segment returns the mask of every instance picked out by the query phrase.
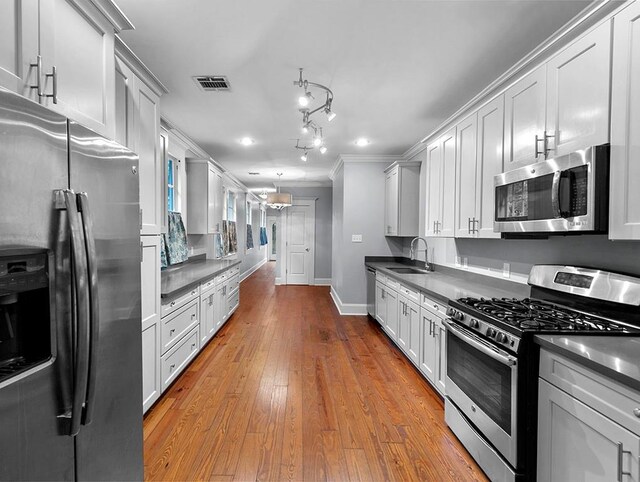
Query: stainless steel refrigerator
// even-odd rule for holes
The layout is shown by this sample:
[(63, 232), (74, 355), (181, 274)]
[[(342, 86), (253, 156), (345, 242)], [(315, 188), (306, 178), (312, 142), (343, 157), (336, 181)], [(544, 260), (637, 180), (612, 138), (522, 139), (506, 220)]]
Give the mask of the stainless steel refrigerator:
[(0, 480), (139, 480), (143, 478), (140, 262), (138, 158), (131, 151), (33, 102), (0, 89)]

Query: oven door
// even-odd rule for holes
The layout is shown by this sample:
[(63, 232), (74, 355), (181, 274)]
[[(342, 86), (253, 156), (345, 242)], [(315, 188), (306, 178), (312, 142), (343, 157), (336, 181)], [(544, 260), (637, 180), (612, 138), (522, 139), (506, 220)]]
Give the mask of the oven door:
[(595, 177), (606, 173), (597, 173), (593, 160), (595, 147), (538, 163), (495, 176), (495, 205), (494, 232), (538, 232), (593, 231), (601, 228), (597, 223), (595, 195), (606, 195), (606, 193), (595, 193)]
[(513, 467), (517, 467), (516, 449), (517, 445), (517, 395), (518, 363), (516, 358), (451, 321), (445, 321), (447, 333), (446, 348), (446, 393), (449, 398), (482, 434)]

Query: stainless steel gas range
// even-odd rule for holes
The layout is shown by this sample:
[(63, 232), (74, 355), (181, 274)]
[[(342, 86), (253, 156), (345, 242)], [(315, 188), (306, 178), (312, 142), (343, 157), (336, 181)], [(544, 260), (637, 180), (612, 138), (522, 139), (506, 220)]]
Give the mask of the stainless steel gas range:
[(450, 302), (446, 324), (447, 333), (445, 418), (447, 423), (492, 481), (535, 480), (537, 417), (537, 386), (539, 351), (533, 335), (545, 333), (584, 334), (621, 336), (640, 335), (640, 279), (599, 270), (555, 265), (537, 265), (532, 268), (528, 282), (531, 287), (531, 297), (526, 299), (485, 299), (463, 298)]

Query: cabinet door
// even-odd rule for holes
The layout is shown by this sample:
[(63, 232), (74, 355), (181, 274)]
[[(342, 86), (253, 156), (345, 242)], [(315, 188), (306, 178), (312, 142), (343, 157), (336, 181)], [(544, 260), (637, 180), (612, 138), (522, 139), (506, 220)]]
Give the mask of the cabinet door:
[(545, 127), (546, 83), (546, 66), (543, 65), (524, 77), (505, 92), (505, 118), (504, 135), (505, 157), (505, 172), (519, 167), (543, 160), (545, 155), (537, 155), (536, 152), (543, 152), (543, 140), (536, 145), (536, 137), (543, 139)]
[[(42, 59), (43, 74), (50, 73), (56, 68), (57, 76), (57, 104), (52, 97), (43, 97), (42, 103), (107, 137), (115, 138), (115, 73), (114, 32), (113, 27), (91, 2), (64, 0), (40, 0), (40, 35), (39, 42)], [(47, 77), (44, 82), (44, 94), (53, 94), (54, 81), (52, 77)]]
[(603, 144), (609, 142), (609, 114), (611, 35), (611, 22), (608, 21), (572, 44), (554, 57), (547, 64), (547, 118), (546, 125), (547, 135), (556, 136), (549, 139), (547, 157), (552, 158), (594, 145)]
[(200, 304), (200, 324), (201, 346), (214, 335), (216, 330), (215, 321), (215, 290), (210, 290), (205, 295), (201, 295)]
[(120, 59), (116, 57), (115, 62), (115, 140), (135, 152), (134, 137), (134, 101), (133, 97), (134, 87), (134, 79), (135, 75), (131, 69)]
[(148, 327), (159, 322), (161, 317), (161, 277), (160, 254), (161, 241), (159, 236), (141, 236), (142, 247), (141, 270), (141, 308), (142, 330), (144, 330)]
[(457, 130), (457, 192), (455, 237), (475, 237), (476, 204), (477, 182), (477, 174), (476, 170), (477, 164), (477, 113), (474, 113), (459, 124)]
[(433, 383), (435, 383), (436, 355), (436, 340), (434, 334), (435, 324), (434, 320), (435, 316), (427, 310), (421, 309), (420, 337), (419, 368), (426, 378)]
[(226, 320), (225, 315), (226, 311), (225, 310), (226, 300), (225, 289), (225, 285), (221, 284), (215, 288), (216, 292), (214, 302), (214, 312), (215, 332), (217, 332), (222, 326)]
[(409, 301), (407, 304), (408, 323), (407, 340), (406, 354), (417, 368), (419, 365), (420, 341), (420, 335), (421, 315), (419, 306), (415, 303)]
[(137, 117), (135, 125), (135, 150), (139, 157), (140, 197), (140, 208), (142, 212), (142, 223), (141, 234), (160, 234), (162, 230), (163, 218), (163, 202), (165, 205), (167, 200), (163, 198), (164, 162), (159, 152), (160, 128), (159, 97), (137, 77), (134, 83), (134, 108), (137, 113)]
[(395, 341), (397, 340), (397, 336), (399, 323), (400, 307), (397, 293), (392, 290), (387, 290), (385, 294), (387, 307), (387, 318), (386, 323), (384, 326), (390, 337)]
[(640, 240), (640, 191), (637, 187), (640, 183), (640, 90), (638, 86), (640, 82), (640, 2), (634, 2), (614, 17), (614, 48), (612, 83), (611, 129), (610, 196), (609, 225), (609, 238), (619, 240)]
[(605, 482), (617, 480), (638, 481), (640, 476), (638, 462), (640, 451), (640, 438), (593, 409), (542, 379), (539, 380), (537, 480), (541, 482), (560, 482), (578, 480), (600, 481)]
[(441, 150), (442, 152), (440, 141), (436, 141), (427, 147), (426, 174), (426, 186), (427, 190), (425, 198), (426, 203), (425, 236), (436, 236), (438, 231), (437, 225), (440, 221), (441, 183)]
[(385, 183), (385, 235), (397, 235), (398, 229), (398, 200), (399, 192), (398, 188), (399, 184), (399, 170), (397, 168), (386, 174)]
[(456, 129), (453, 128), (441, 137), (441, 183), (439, 224), (437, 224), (437, 235), (441, 237), (453, 237), (455, 232), (455, 194), (456, 172)]
[(37, 90), (29, 87), (37, 84), (36, 69), (30, 66), (37, 62), (38, 48), (38, 5), (37, 1), (4, 0), (0, 17), (0, 86), (38, 102)]
[(376, 318), (380, 324), (384, 327), (386, 323), (386, 314), (387, 310), (386, 297), (386, 288), (384, 284), (379, 281), (376, 281), (376, 287), (375, 310)]
[(407, 353), (409, 336), (409, 329), (410, 327), (409, 322), (408, 305), (407, 300), (404, 296), (400, 295), (398, 297), (398, 327), (397, 331), (396, 344), (400, 347), (403, 352)]
[(501, 95), (480, 109), (478, 113), (478, 141), (476, 185), (476, 213), (477, 219), (475, 236), (482, 238), (500, 238), (500, 233), (494, 232), (493, 227), (495, 206), (494, 201), (495, 195), (494, 176), (503, 172), (504, 96)]
[(445, 395), (446, 365), (446, 331), (442, 318), (437, 316), (433, 319), (435, 324), (434, 333), (436, 349), (436, 367), (434, 375), (435, 386), (439, 390), (441, 394)]
[(161, 392), (160, 355), (160, 337), (158, 324), (153, 324), (146, 328), (142, 333), (142, 388), (143, 412), (146, 412), (160, 396)]
[(221, 177), (215, 169), (209, 164), (208, 171), (208, 178), (207, 193), (208, 191), (207, 228), (209, 233), (217, 233), (221, 231), (222, 213), (223, 205), (224, 201), (222, 195), (222, 181)]

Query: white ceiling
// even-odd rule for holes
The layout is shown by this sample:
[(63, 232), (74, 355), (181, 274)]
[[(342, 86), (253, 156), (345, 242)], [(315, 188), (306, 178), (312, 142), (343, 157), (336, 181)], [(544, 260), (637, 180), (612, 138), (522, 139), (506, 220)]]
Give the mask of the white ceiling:
[[(161, 113), (197, 142), (210, 155), (249, 187), (271, 186), (278, 172), (284, 172), (282, 181), (325, 181), (338, 154), (383, 154), (400, 155), (590, 3), (586, 1), (527, 0), (457, 1), (403, 0), (115, 0), (137, 28), (120, 36), (171, 91), (161, 101)], [(329, 150), (324, 156), (314, 150), (307, 163), (301, 162), (294, 145), (300, 134), (301, 118), (296, 102), (300, 89), (293, 85), (302, 66), (308, 80), (329, 86), (335, 94), (333, 107), (338, 116), (329, 124), (321, 111), (314, 116), (322, 127)], [(226, 75), (231, 83), (231, 92), (205, 93), (197, 87), (191, 76), (207, 74)], [(353, 145), (358, 136), (368, 137), (372, 144), (363, 148)], [(251, 148), (240, 145), (239, 140), (246, 135), (257, 141)], [(259, 171), (261, 176), (249, 176), (248, 171)]]

